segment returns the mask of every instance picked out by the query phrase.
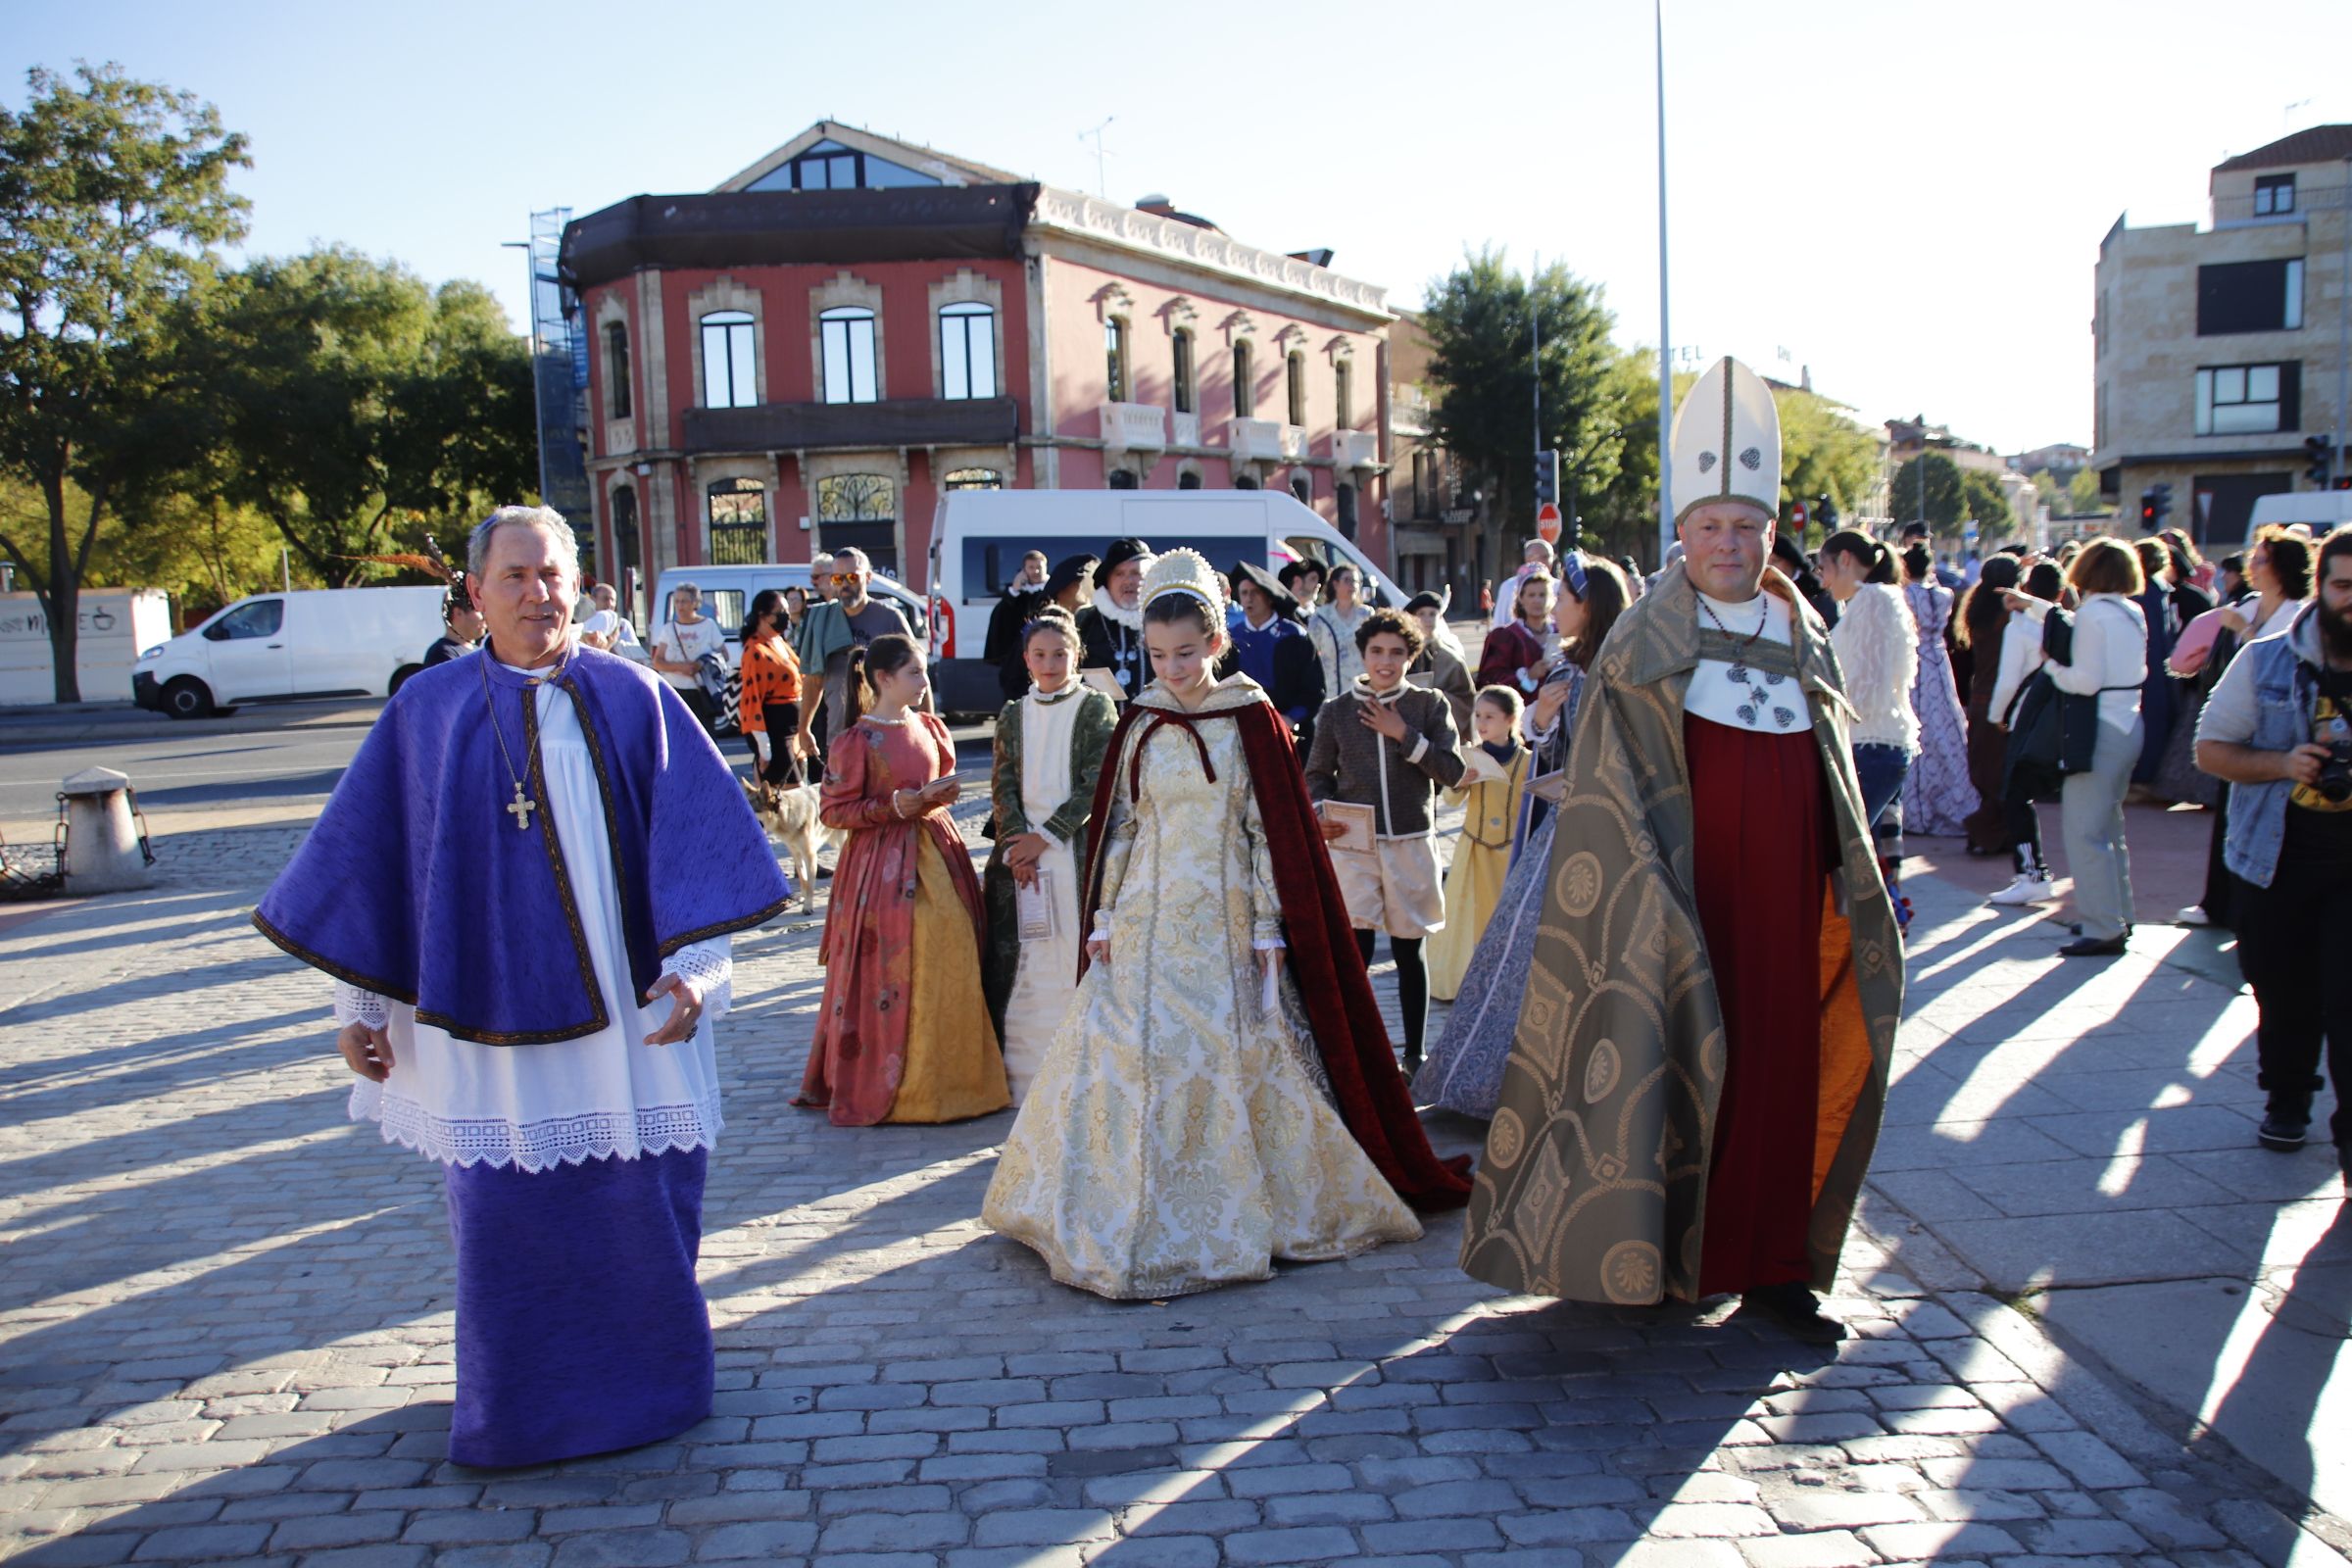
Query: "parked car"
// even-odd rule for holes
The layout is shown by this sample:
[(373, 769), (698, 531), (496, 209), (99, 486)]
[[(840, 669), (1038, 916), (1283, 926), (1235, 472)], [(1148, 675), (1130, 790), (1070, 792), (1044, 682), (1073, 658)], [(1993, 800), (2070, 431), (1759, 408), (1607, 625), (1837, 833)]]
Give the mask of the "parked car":
[(994, 714), (1003, 704), (996, 669), (981, 658), (990, 613), (1029, 549), (1041, 550), (1051, 562), (1081, 552), (1101, 557), (1114, 539), (1137, 537), (1157, 551), (1187, 546), (1198, 551), (1220, 572), (1247, 559), (1274, 569), (1301, 558), (1357, 567), (1369, 602), (1400, 607), (1408, 597), (1366, 554), (1285, 489), (1217, 491), (966, 490), (944, 495), (936, 514), (929, 564), (932, 681), (942, 710), (958, 715)]
[(346, 696), (388, 696), (419, 668), (427, 649), (443, 632), (441, 587), (421, 586), (288, 591), (248, 597), (225, 607), (201, 624), (142, 653), (132, 670), (132, 697), (138, 706), (183, 719), (203, 717), (250, 703)]

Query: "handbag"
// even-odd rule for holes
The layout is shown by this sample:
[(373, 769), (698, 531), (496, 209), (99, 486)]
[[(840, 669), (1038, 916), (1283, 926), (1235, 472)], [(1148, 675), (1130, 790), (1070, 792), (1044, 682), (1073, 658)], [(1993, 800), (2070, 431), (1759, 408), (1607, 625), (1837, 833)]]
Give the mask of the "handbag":
[[(2005, 777), (2026, 783), (2033, 799), (2044, 800), (2056, 797), (2066, 776), (2091, 771), (2099, 731), (2098, 697), (2108, 690), (2140, 690), (2137, 685), (2101, 688), (2088, 694), (2062, 691), (2049, 674), (2046, 662), (2024, 682), (2010, 709), (2010, 741)], [(2043, 619), (2043, 650), (2049, 661), (2072, 665), (2073, 619), (2065, 610), (2053, 609)]]

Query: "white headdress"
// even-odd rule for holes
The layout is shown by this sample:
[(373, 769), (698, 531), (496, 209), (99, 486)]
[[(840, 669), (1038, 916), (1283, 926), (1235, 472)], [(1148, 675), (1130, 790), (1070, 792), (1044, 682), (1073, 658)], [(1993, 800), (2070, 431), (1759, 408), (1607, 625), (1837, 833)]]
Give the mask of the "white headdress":
[(1695, 507), (1727, 500), (1746, 501), (1777, 516), (1780, 505), (1782, 452), (1777, 408), (1769, 388), (1749, 368), (1727, 356), (1709, 368), (1684, 400), (1676, 416), (1672, 433), (1672, 498), (1677, 525)]
[(1206, 608), (1212, 628), (1223, 629), (1227, 612), (1224, 594), (1219, 587), (1216, 573), (1203, 557), (1194, 550), (1179, 547), (1158, 555), (1145, 574), (1139, 605), (1147, 612), (1153, 601), (1168, 593), (1182, 593), (1193, 597)]

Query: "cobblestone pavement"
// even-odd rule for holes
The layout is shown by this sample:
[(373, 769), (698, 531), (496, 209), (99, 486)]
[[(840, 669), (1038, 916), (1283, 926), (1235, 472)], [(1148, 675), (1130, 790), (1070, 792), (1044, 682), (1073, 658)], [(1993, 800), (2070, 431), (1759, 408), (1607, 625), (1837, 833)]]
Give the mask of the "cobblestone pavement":
[[(1825, 1353), (1710, 1311), (1625, 1312), (1501, 1297), (1457, 1272), (1458, 1219), (1440, 1218), (1419, 1244), (1169, 1303), (1112, 1304), (1052, 1285), (1031, 1253), (981, 1229), (974, 1216), (1007, 1116), (954, 1127), (841, 1130), (791, 1106), (820, 987), (810, 922), (785, 922), (739, 944), (735, 1013), (718, 1030), (730, 1124), (712, 1162), (703, 1269), (721, 1348), (717, 1414), (674, 1444), (526, 1472), (466, 1471), (443, 1458), (451, 1372), (449, 1250), (437, 1168), (343, 1119), (348, 1075), (329, 1055), (326, 983), (267, 948), (243, 917), (297, 832), (260, 829), (174, 837), (152, 893), (64, 906), (0, 935), (0, 1553), (26, 1564), (233, 1562), (525, 1568), (814, 1559), (881, 1568), (1101, 1562), (1130, 1568), (1321, 1562), (1789, 1568), (1884, 1563), (2171, 1563), (2186, 1568), (2343, 1562), (2344, 1528), (2210, 1440), (2188, 1448), (2107, 1377), (2059, 1351), (2030, 1317), (1967, 1285), (1981, 1277), (1875, 1191), (1834, 1307), (1858, 1337)], [(1975, 971), (1967, 934), (1916, 957), (1923, 1017)], [(1952, 1038), (1932, 1021), (1905, 1044), (1915, 1062)], [(1440, 1143), (1474, 1148), (1475, 1124), (1443, 1119)]]

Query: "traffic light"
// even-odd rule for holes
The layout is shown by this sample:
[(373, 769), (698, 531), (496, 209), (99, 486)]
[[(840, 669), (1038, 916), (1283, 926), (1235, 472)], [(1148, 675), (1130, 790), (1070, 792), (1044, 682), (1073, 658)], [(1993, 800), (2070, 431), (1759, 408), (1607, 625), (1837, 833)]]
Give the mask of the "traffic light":
[(2156, 526), (2157, 507), (2153, 490), (2142, 490), (2139, 511), (2140, 526), (2143, 532), (2153, 532)]
[(1544, 450), (1536, 453), (1535, 499), (1537, 506), (1557, 504), (1559, 492), (1559, 454), (1554, 450)]
[(2168, 480), (2153, 485), (2147, 493), (2153, 505), (2153, 519), (2149, 526), (2151, 531), (2163, 528), (2168, 521), (2172, 506), (2172, 485)]
[(2307, 466), (2304, 476), (2315, 486), (2327, 487), (2330, 478), (2330, 461), (2329, 438), (2320, 435), (2310, 435), (2305, 438)]
[(1813, 515), (1826, 531), (1836, 531), (1838, 514), (1830, 495), (1822, 494), (1816, 498)]

